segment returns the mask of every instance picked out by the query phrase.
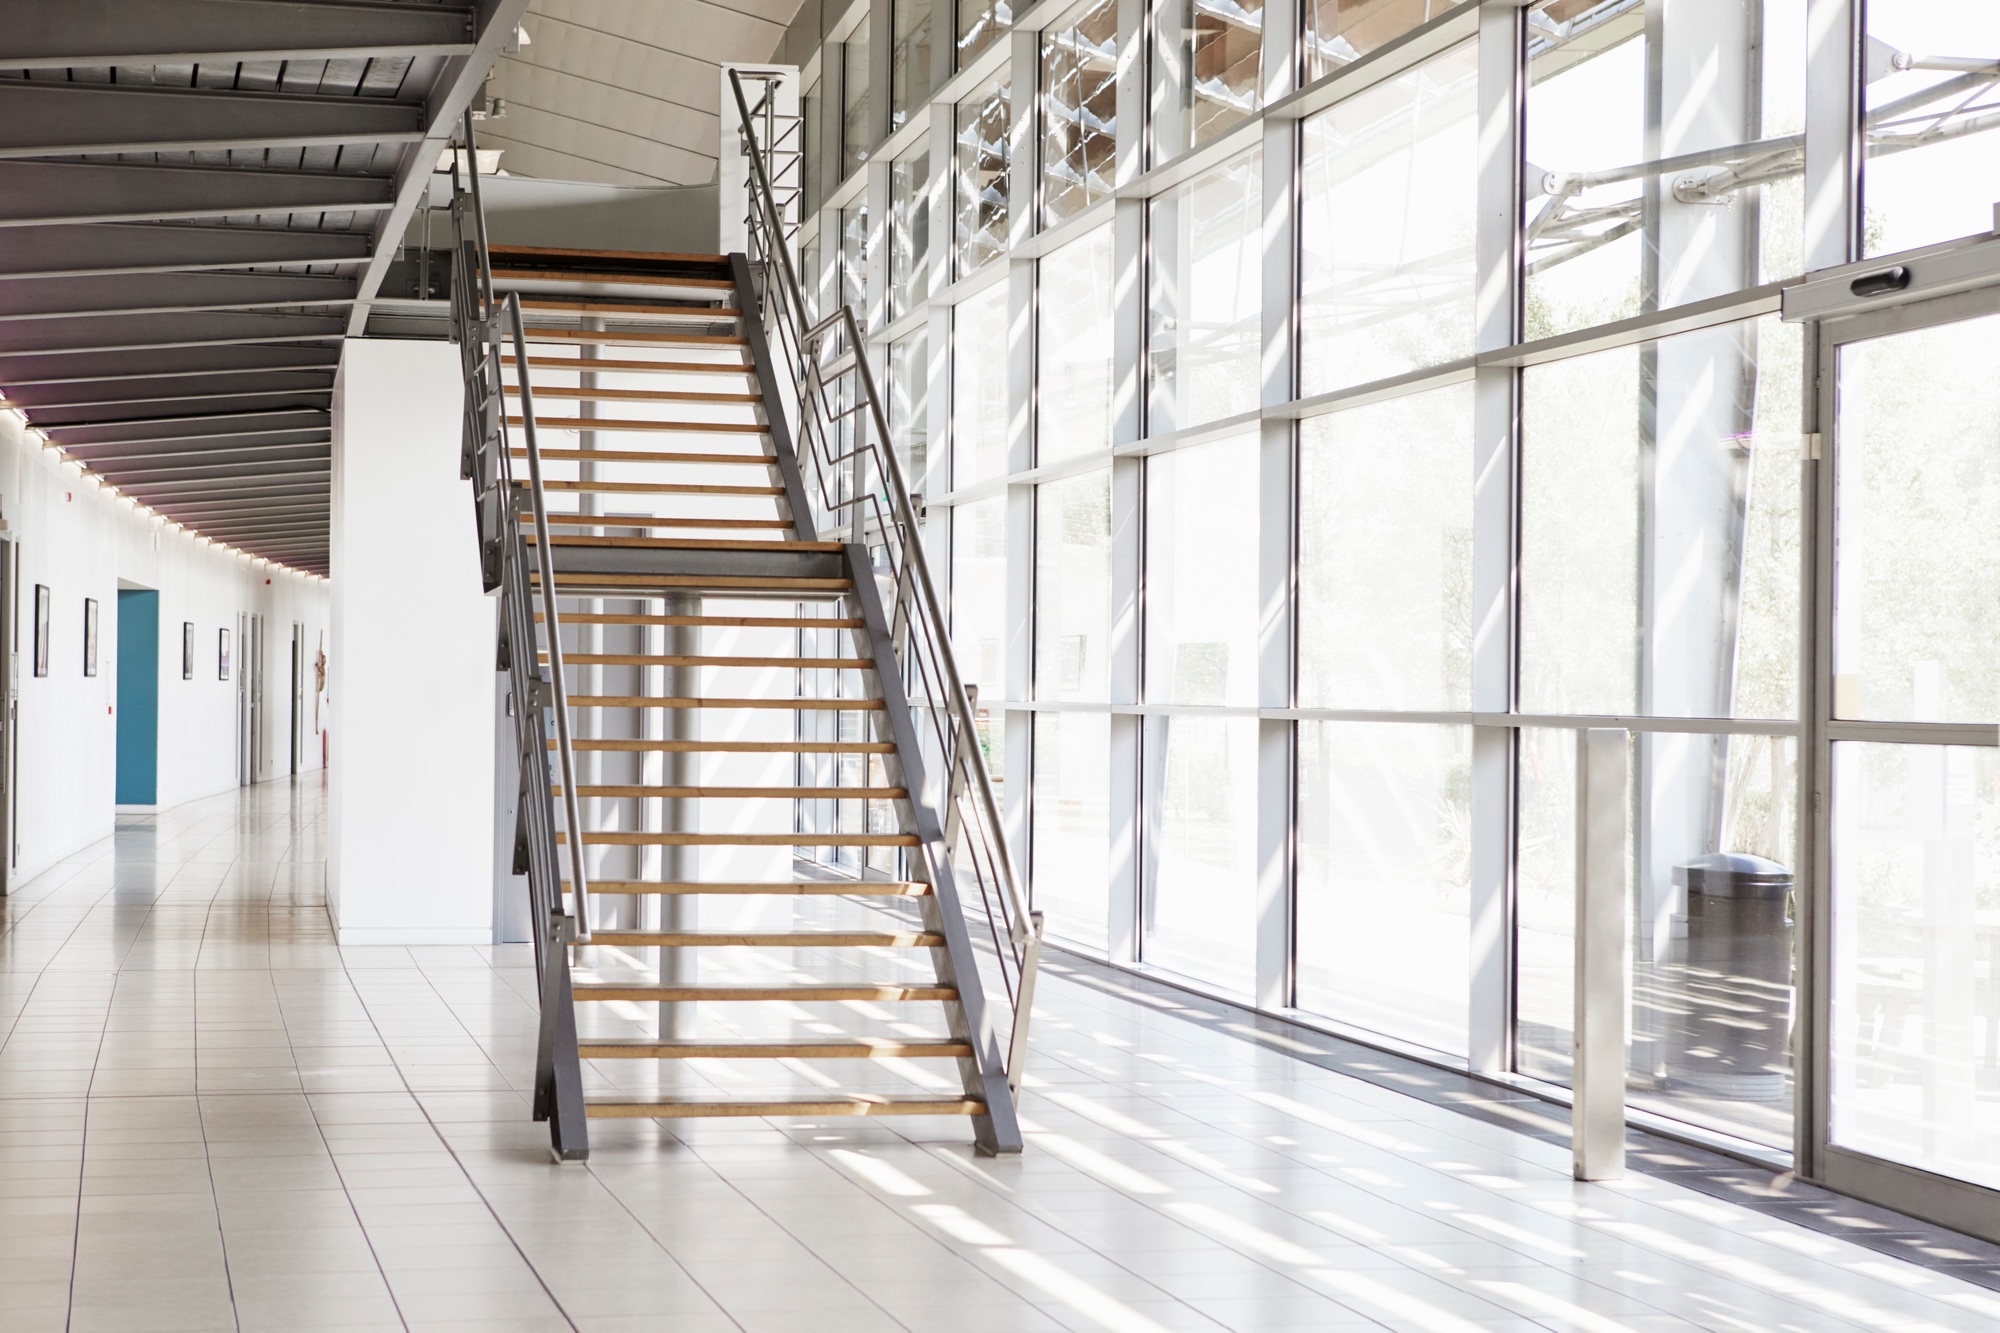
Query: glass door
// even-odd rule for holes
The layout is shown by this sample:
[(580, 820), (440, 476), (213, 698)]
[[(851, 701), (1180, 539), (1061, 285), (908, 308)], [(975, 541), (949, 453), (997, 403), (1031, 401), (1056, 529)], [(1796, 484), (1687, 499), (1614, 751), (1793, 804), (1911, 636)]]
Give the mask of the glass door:
[(1816, 660), (1818, 866), (1814, 941), (1823, 1007), (1819, 1016), (1816, 1153), (1828, 1185), (1991, 1236), (2000, 1233), (2000, 908), (2000, 456), (2000, 296), (1989, 290), (1828, 321), (1822, 326), (1821, 423), (1831, 425), (1830, 445), (1819, 471), (1819, 637)]

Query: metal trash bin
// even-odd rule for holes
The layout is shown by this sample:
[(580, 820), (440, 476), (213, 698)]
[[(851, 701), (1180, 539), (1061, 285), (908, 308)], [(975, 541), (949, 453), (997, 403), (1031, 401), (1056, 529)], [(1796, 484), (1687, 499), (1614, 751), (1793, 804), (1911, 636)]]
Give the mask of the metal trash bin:
[(1744, 853), (1719, 852), (1704, 855), (1674, 867), (1674, 879), (1677, 886), (1685, 887), (1690, 895), (1698, 894), (1708, 897), (1782, 902), (1792, 889), (1794, 877), (1790, 869), (1766, 858)]
[[(1794, 957), (1792, 923), (1793, 870), (1769, 859), (1745, 853), (1718, 852), (1699, 856), (1674, 867), (1674, 883), (1685, 888), (1689, 931), (1684, 945), (1691, 986), (1680, 998), (1687, 1012), (1674, 1020), (1669, 1042), (1675, 1072), (1671, 1082), (1698, 1094), (1742, 1101), (1778, 1101), (1788, 1096)], [(1717, 995), (1713, 982), (1701, 978), (1723, 978), (1724, 995)]]

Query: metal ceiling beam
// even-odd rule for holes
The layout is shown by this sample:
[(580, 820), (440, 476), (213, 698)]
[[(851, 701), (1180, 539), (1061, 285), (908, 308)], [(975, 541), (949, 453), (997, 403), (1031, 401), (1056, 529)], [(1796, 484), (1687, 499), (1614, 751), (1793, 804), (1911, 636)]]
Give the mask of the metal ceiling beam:
[[(92, 316), (0, 323), (0, 358), (21, 354), (40, 354), (228, 344), (306, 341), (341, 337), (345, 318), (258, 312), (163, 313), (128, 316)], [(0, 359), (0, 383), (8, 377), (5, 361)]]
[(331, 370), (290, 371), (275, 369), (267, 371), (173, 377), (167, 380), (145, 379), (103, 380), (71, 385), (0, 386), (10, 403), (36, 413), (67, 414), (102, 412), (109, 416), (166, 414), (179, 405), (200, 407), (214, 400), (276, 401), (289, 397), (326, 399), (334, 382)]
[(54, 441), (66, 449), (73, 446), (225, 440), (235, 443), (317, 443), (330, 439), (328, 414), (322, 410), (303, 409), (287, 413), (251, 414), (235, 417), (167, 419), (151, 421), (43, 427)]
[(329, 538), (325, 519), (289, 519), (278, 515), (268, 518), (222, 518), (209, 520), (201, 530), (215, 536), (237, 536), (257, 534), (324, 542)]
[(276, 480), (330, 475), (330, 461), (323, 457), (274, 463), (258, 461), (229, 463), (207, 462), (153, 466), (131, 461), (91, 465), (92, 472), (118, 487), (184, 481), (203, 483), (242, 479)]
[(15, 405), (26, 409), (33, 425), (52, 430), (57, 426), (157, 419), (200, 412), (222, 414), (302, 408), (329, 410), (331, 389), (327, 386), (312, 386), (304, 388), (145, 399), (129, 401), (86, 401), (55, 404), (39, 404), (22, 397), (9, 398)]
[(148, 444), (72, 446), (63, 450), (67, 456), (92, 468), (132, 461), (167, 463), (205, 460), (221, 463), (253, 461), (295, 461), (309, 458), (330, 459), (330, 440), (321, 442), (208, 445), (191, 448), (156, 448)]
[(425, 108), (381, 98), (344, 98), (28, 80), (0, 80), (0, 158), (31, 158), (101, 153), (256, 150), (340, 145), (350, 143), (415, 143), (425, 139)]
[(371, 243), (366, 233), (265, 228), (106, 223), (72, 226), (10, 228), (0, 249), (0, 278), (17, 279), (317, 264), (354, 264), (368, 259)]
[(327, 3), (274, 3), (269, 0), (177, 0), (169, 7), (152, 0), (63, 0), (60, 4), (30, 6), (12, 16), (0, 40), (0, 68), (52, 68), (350, 58), (398, 55), (465, 55), (472, 49), (472, 10), (458, 6)]
[(35, 319), (86, 314), (127, 314), (168, 311), (245, 309), (291, 306), (344, 304), (353, 299), (356, 287), (352, 278), (217, 271), (192, 273), (174, 272), (24, 279), (0, 282), (0, 320)]
[(313, 515), (326, 516), (330, 514), (330, 501), (325, 497), (293, 497), (295, 498), (226, 500), (217, 498), (186, 499), (164, 498), (150, 507), (164, 516), (177, 521), (193, 521), (182, 517), (202, 513), (217, 515), (279, 514), (300, 516)]
[(62, 386), (71, 390), (95, 384), (150, 382), (168, 388), (186, 379), (240, 374), (250, 384), (256, 376), (273, 371), (292, 372), (306, 370), (329, 374), (337, 370), (338, 350), (330, 346), (230, 345), (73, 354), (23, 354), (0, 361), (0, 393), (11, 397), (22, 389)]
[(392, 206), (394, 181), (386, 176), (87, 162), (0, 161), (0, 227), (172, 220), (249, 215), (374, 211)]
[(507, 42), (512, 39), (527, 9), (530, 0), (476, 0), (476, 48), (467, 56), (447, 58), (427, 100), (423, 134), (419, 142), (403, 151), (396, 174), (397, 182), (395, 207), (377, 214), (372, 230), (374, 252), (360, 279), (358, 303), (349, 311), (347, 336), (362, 337), (367, 327), (368, 302), (381, 287), (399, 243), (424, 196), (438, 160), (448, 146), (462, 116)]
[(270, 499), (310, 497), (325, 493), (328, 487), (326, 475), (318, 477), (306, 476), (268, 480), (253, 478), (210, 480), (193, 479), (136, 482), (119, 487), (139, 500), (151, 496), (205, 500), (210, 494), (248, 499)]

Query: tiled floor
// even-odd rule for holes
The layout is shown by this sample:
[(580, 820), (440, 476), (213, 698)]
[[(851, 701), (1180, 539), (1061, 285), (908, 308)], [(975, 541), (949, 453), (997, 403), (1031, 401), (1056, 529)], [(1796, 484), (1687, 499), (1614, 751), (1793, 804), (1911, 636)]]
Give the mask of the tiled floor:
[(5, 904), (0, 981), (0, 1329), (110, 1330), (349, 1328), (507, 1330), (1152, 1330), (1708, 1330), (1989, 1330), (2000, 1322), (2000, 1294), (1653, 1173), (1594, 1187), (1570, 1182), (1564, 1146), (1287, 1052), (1245, 1024), (1198, 1021), (1146, 989), (1068, 967), (1043, 982), (1023, 1157), (976, 1158), (960, 1122), (598, 1122), (588, 1166), (553, 1166), (521, 1092), (535, 1026), (524, 950), (335, 948), (322, 906), (322, 793), (274, 784), (141, 820), (21, 889)]

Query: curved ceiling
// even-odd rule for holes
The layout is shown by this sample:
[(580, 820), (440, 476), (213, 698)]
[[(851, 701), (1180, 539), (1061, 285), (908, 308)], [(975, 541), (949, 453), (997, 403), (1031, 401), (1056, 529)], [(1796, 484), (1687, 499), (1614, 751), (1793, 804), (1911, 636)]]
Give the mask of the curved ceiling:
[(482, 123), (480, 146), (506, 149), (502, 166), (511, 174), (629, 186), (702, 185), (714, 181), (717, 161), (721, 62), (769, 59), (801, 0), (532, 0), (523, 23), (529, 40), (518, 52), (501, 56), (490, 93), (506, 103), (506, 116)]

